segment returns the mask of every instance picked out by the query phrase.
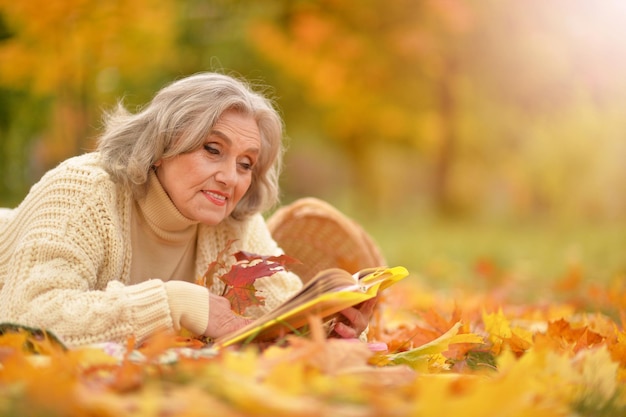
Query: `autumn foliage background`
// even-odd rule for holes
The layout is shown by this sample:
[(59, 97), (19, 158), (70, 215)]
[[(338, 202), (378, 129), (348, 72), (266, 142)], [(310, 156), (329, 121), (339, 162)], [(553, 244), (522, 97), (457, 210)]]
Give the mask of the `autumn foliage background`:
[[(455, 343), (453, 349), (411, 357), (421, 374), (416, 377), (355, 352), (336, 341), (299, 342), (286, 352), (226, 354), (199, 362), (183, 360), (173, 374), (128, 360), (105, 368), (105, 360), (53, 353), (43, 380), (40, 368), (34, 368), (32, 381), (25, 370), (35, 365), (6, 346), (21, 346), (5, 339), (0, 355), (0, 411), (10, 413), (21, 399), (33, 397), (41, 406), (79, 414), (96, 408), (120, 415), (134, 407), (168, 408), (158, 397), (173, 384), (172, 403), (191, 415), (182, 405), (190, 398), (205, 406), (223, 408), (223, 415), (315, 413), (321, 409), (333, 415), (394, 415), (392, 409), (420, 415), (617, 415), (624, 414), (626, 271), (626, 49), (626, 8), (621, 1), (553, 0), (425, 0), (291, 0), (129, 0), (121, 3), (84, 0), (0, 0), (0, 206), (14, 207), (43, 172), (64, 159), (92, 148), (100, 127), (100, 115), (122, 97), (130, 110), (143, 104), (168, 81), (200, 71), (222, 70), (268, 86), (286, 121), (288, 150), (282, 184), (285, 203), (302, 196), (317, 196), (332, 203), (363, 224), (381, 246), (390, 264), (407, 266), (412, 275), (386, 296), (372, 336), (387, 343), (393, 352), (410, 351), (450, 332), (483, 337), (484, 344)], [(217, 386), (228, 380), (245, 388), (246, 397)], [(357, 362), (341, 365), (342, 352), (353, 352)], [(82, 404), (69, 401), (77, 392), (90, 394)], [(97, 363), (93, 374), (75, 366), (81, 363)], [(48, 403), (52, 386), (60, 403)], [(323, 367), (330, 362), (344, 373)], [(387, 396), (369, 395), (384, 389)], [(165, 342), (153, 357), (169, 347)], [(22, 375), (22, 385), (11, 384)]]

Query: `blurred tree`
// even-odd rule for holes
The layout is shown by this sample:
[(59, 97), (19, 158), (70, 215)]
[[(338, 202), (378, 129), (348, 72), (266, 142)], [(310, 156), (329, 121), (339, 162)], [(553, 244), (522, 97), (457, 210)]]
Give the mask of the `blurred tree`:
[[(393, 208), (413, 191), (392, 176), (381, 151), (402, 144), (410, 145), (414, 160), (427, 165), (432, 186), (429, 192), (439, 212), (494, 210), (534, 212), (566, 207), (574, 201), (567, 189), (577, 187), (576, 169), (588, 174), (607, 159), (606, 149), (614, 149), (624, 122), (613, 124), (609, 129), (583, 121), (577, 113), (595, 114), (599, 105), (614, 113), (624, 108), (624, 78), (617, 75), (626, 70), (623, 25), (619, 23), (626, 15), (626, 8), (614, 0), (600, 7), (591, 7), (586, 0), (544, 2), (433, 0), (417, 2), (409, 0), (377, 1), (331, 0), (311, 1), (274, 1), (274, 6), (249, 27), (250, 39), (261, 55), (301, 89), (300, 101), (310, 103), (321, 117), (311, 117), (312, 128), (341, 145), (353, 167), (364, 206), (379, 199), (390, 200)], [(602, 141), (613, 144), (601, 149), (581, 133), (594, 130), (608, 136)], [(410, 167), (399, 175), (410, 176), (424, 175), (417, 167)], [(299, 105), (285, 104), (286, 114)], [(615, 181), (624, 171), (614, 168)], [(588, 190), (585, 198), (594, 200)]]
[(364, 2), (324, 0), (284, 2), (274, 15), (258, 20), (250, 29), (250, 38), (260, 52), (300, 86), (305, 100), (313, 102), (322, 113), (322, 127), (326, 136), (340, 142), (352, 162), (359, 191), (370, 203), (387, 193), (379, 187), (389, 187), (389, 182), (373, 180), (378, 176), (385, 176), (385, 172), (377, 168), (381, 155), (371, 154), (379, 143), (410, 143), (416, 150), (434, 157), (434, 197), (441, 210), (449, 208), (448, 184), (456, 152), (456, 86), (458, 60), (455, 39), (471, 28), (471, 12), (463, 2), (453, 0), (417, 2), (406, 0), (383, 2), (369, 0)]
[[(176, 12), (170, 0), (132, 0), (124, 2), (104, 2), (92, 0), (66, 0), (59, 2), (40, 0), (16, 1), (0, 0), (0, 8), (5, 36), (0, 43), (0, 83), (7, 91), (3, 96), (9, 117), (2, 125), (2, 142), (13, 163), (0, 166), (0, 177), (10, 177), (17, 172), (11, 167), (18, 166), (34, 168), (33, 177), (37, 178), (44, 171), (66, 157), (79, 153), (91, 146), (90, 138), (101, 107), (111, 103), (124, 87), (153, 85), (155, 79), (168, 78), (166, 74), (176, 50), (174, 41)], [(15, 153), (16, 144), (22, 142), (23, 153)], [(35, 129), (45, 127), (38, 136)], [(37, 102), (37, 107), (26, 106)], [(30, 176), (22, 181), (31, 181)], [(34, 121), (21, 123), (29, 119)]]
[(259, 72), (259, 60), (254, 55), (247, 42), (245, 35), (246, 27), (251, 17), (258, 13), (257, 7), (245, 0), (187, 0), (177, 2), (180, 9), (180, 18), (177, 30), (177, 38), (179, 62), (178, 71), (185, 74), (191, 73), (202, 70), (210, 70), (232, 72), (248, 77), (255, 72)]

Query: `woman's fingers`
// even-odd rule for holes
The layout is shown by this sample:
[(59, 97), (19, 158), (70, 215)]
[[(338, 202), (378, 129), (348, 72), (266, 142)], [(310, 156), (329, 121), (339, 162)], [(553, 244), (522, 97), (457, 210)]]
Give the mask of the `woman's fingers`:
[(347, 320), (347, 324), (345, 321), (341, 321), (336, 324), (334, 330), (339, 336), (346, 338), (351, 338), (358, 337), (367, 327), (374, 310), (377, 300), (375, 297), (354, 307), (350, 307), (340, 312)]
[(237, 315), (232, 311), (230, 303), (226, 298), (210, 293), (209, 298), (209, 312), (208, 325), (204, 335), (214, 338), (222, 336), (238, 329), (250, 323), (253, 320)]

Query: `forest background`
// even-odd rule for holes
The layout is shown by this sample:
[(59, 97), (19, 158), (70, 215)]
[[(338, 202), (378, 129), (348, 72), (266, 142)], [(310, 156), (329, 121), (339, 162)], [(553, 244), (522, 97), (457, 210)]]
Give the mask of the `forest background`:
[(381, 246), (390, 264), (404, 265), (431, 285), (442, 287), (495, 285), (511, 280), (524, 295), (540, 295), (545, 283), (576, 270), (588, 279), (607, 282), (626, 273), (626, 6), (619, 0), (605, 0), (599, 3), (583, 0), (423, 0), (242, 0), (0, 1), (0, 206), (15, 207), (42, 174), (65, 158), (91, 150), (101, 127), (101, 115), (121, 98), (131, 111), (146, 103), (158, 89), (173, 80), (199, 71), (220, 70), (269, 87), (285, 119), (288, 149), (282, 182), (284, 204), (303, 196), (315, 196), (331, 202), (363, 224)]

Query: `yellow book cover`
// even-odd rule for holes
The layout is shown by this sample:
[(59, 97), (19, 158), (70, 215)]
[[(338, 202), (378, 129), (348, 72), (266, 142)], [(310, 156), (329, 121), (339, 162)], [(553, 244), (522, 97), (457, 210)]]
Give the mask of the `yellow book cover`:
[(344, 270), (335, 268), (322, 271), (304, 285), (302, 289), (274, 310), (260, 317), (248, 325), (236, 331), (221, 337), (215, 340), (215, 347), (224, 347), (234, 344), (244, 342), (273, 340), (301, 328), (307, 324), (309, 316), (317, 316), (326, 318), (345, 309), (375, 297), (379, 292), (407, 276), (408, 272), (405, 267), (390, 267), (369, 268), (352, 275)]

